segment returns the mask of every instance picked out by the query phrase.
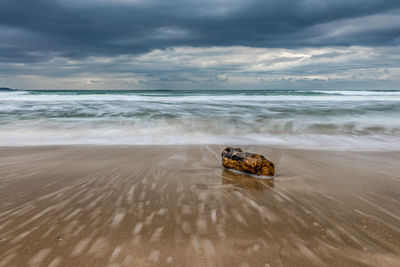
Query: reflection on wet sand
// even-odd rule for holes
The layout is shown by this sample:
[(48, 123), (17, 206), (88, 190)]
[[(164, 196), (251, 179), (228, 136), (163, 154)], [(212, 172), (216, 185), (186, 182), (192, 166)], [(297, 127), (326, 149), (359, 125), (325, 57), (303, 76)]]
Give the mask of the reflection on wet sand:
[(260, 180), (223, 170), (220, 165), (219, 151), (223, 148), (216, 146), (109, 147), (65, 147), (0, 148), (0, 266), (253, 266), (398, 266), (400, 250), (400, 165), (400, 153), (364, 153), (275, 150), (249, 146), (250, 151), (269, 153), (277, 164), (278, 178), (274, 180)]
[(254, 176), (248, 175), (244, 173), (239, 173), (229, 170), (224, 169), (223, 171), (222, 169), (222, 184), (228, 184), (232, 185), (246, 189), (253, 190), (267, 190), (272, 187), (273, 189), (274, 185), (274, 181), (276, 181), (272, 178), (258, 178)]

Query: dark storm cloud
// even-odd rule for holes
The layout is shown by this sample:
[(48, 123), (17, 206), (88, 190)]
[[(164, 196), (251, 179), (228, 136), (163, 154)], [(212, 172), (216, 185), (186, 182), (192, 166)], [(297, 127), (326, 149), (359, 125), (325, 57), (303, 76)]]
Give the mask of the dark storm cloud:
[(119, 0), (115, 1), (95, 0), (73, 0), (69, 1), (47, 0), (0, 0), (0, 62), (27, 62), (47, 60), (55, 55), (71, 58), (80, 58), (88, 56), (114, 56), (122, 54), (140, 54), (157, 48), (162, 49), (173, 46), (228, 46), (237, 45), (253, 47), (274, 47), (293, 48), (305, 46), (360, 45), (370, 46), (383, 45), (396, 45), (400, 43), (400, 0), (308, 0), (296, 1), (290, 0), (210, 1), (193, 1), (173, 0), (165, 1)]

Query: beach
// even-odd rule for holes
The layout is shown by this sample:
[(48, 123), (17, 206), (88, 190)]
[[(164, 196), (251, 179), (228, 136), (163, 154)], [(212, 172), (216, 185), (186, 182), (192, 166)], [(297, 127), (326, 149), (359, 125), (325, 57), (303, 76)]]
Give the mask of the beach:
[(153, 0), (0, 0), (0, 267), (400, 267), (400, 0), (296, 0), (279, 1), (245, 0), (169, 1)]
[(164, 146), (94, 145), (62, 145), (52, 146), (0, 147), (0, 266), (241, 266), (398, 266), (400, 259), (400, 151), (358, 151), (350, 152), (342, 151), (291, 149), (256, 145), (240, 146), (246, 150), (263, 154), (275, 163), (277, 174), (275, 179), (259, 179), (225, 170), (221, 166), (220, 154), (225, 145), (168, 145)]

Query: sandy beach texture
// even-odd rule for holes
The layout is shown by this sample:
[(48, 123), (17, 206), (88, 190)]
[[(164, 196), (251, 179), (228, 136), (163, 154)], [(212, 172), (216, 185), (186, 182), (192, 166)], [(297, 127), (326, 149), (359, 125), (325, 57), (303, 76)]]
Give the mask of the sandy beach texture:
[(400, 266), (400, 152), (341, 152), (284, 150), (249, 146), (244, 149), (264, 154), (278, 166), (276, 181), (258, 180), (224, 170), (220, 166), (220, 152), (224, 146), (61, 146), (57, 147), (0, 147), (0, 266), (232, 266)]

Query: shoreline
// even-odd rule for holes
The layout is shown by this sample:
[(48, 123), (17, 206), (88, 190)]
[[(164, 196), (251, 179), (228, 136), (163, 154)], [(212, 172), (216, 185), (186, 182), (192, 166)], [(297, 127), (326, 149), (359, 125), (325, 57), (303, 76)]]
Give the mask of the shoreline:
[(400, 149), (395, 148), (391, 149), (382, 148), (382, 149), (367, 148), (361, 149), (357, 149), (353, 147), (343, 148), (342, 150), (323, 147), (315, 148), (317, 147), (294, 147), (264, 144), (251, 143), (247, 144), (216, 144), (212, 143), (208, 144), (187, 144), (183, 143), (173, 144), (112, 144), (114, 143), (106, 144), (81, 144), (49, 144), (19, 145), (0, 145), (0, 149), (29, 149), (62, 148), (99, 148), (97, 149), (106, 148), (120, 148), (124, 149), (133, 148), (148, 148), (183, 147), (208, 147), (222, 149), (226, 147), (245, 147), (251, 149), (262, 150), (266, 151), (270, 150), (277, 151), (302, 151), (317, 152), (340, 153), (384, 153), (393, 153), (395, 154), (400, 153)]
[(398, 208), (400, 203), (400, 152), (352, 152), (270, 148), (263, 146), (241, 146), (244, 150), (263, 154), (276, 164), (277, 177), (272, 181), (251, 178), (224, 170), (220, 164), (220, 153), (224, 145), (146, 145), (142, 146), (132, 145), (53, 145), (25, 147), (0, 147), (0, 256), (0, 266), (216, 266), (364, 266), (396, 266), (400, 259), (400, 216)]

